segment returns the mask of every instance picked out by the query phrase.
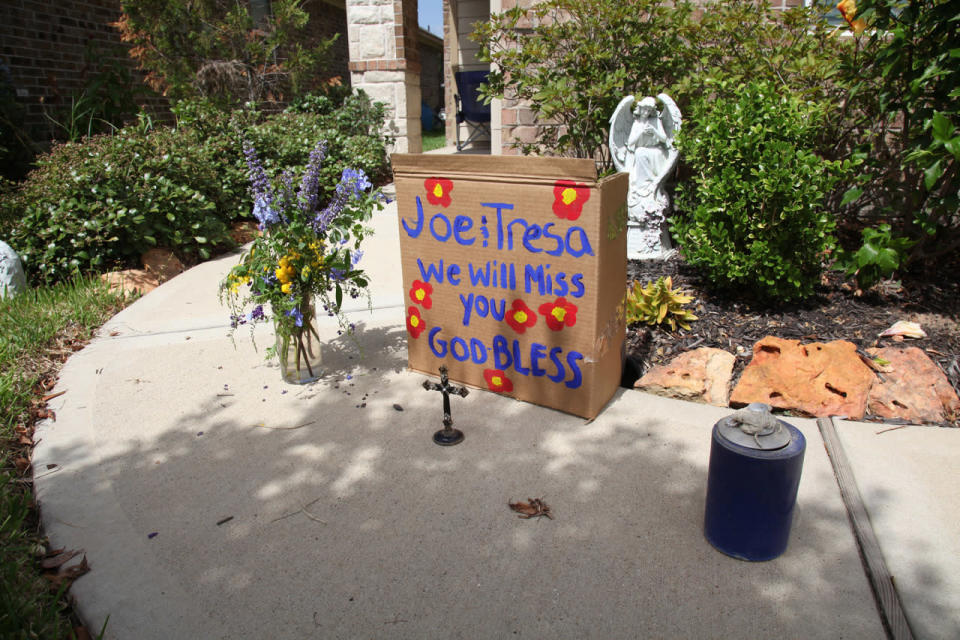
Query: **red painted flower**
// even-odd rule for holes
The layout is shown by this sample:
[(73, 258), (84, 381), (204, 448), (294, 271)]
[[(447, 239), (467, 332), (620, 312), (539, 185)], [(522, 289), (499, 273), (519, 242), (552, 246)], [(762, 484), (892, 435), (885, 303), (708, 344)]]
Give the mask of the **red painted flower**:
[(553, 204), (553, 211), (560, 219), (577, 220), (581, 214), (583, 206), (589, 198), (590, 192), (587, 185), (566, 180), (555, 181), (554, 192), (555, 200)]
[(536, 323), (536, 315), (522, 300), (518, 299), (513, 301), (511, 309), (506, 313), (506, 321), (516, 332), (522, 334), (528, 328), (533, 327)]
[(499, 393), (504, 392), (504, 393), (513, 391), (512, 381), (508, 378), (502, 370), (496, 369), (485, 369), (483, 373), (485, 379), (488, 385), (489, 390)]
[(577, 306), (566, 301), (565, 297), (559, 297), (552, 303), (545, 303), (539, 306), (539, 313), (544, 316), (547, 324), (550, 329), (554, 331), (560, 331), (564, 326), (571, 327), (575, 325), (576, 321)]
[(435, 205), (439, 205), (445, 208), (451, 204), (451, 198), (450, 193), (453, 188), (453, 183), (451, 180), (442, 178), (429, 178), (424, 181), (428, 203)]
[(433, 291), (432, 285), (415, 279), (409, 292), (410, 297), (413, 302), (421, 305), (426, 309), (430, 309), (432, 306), (432, 298), (430, 297)]
[(418, 338), (421, 333), (425, 330), (426, 324), (423, 319), (418, 308), (414, 306), (408, 307), (408, 313), (406, 321), (408, 331), (414, 339)]

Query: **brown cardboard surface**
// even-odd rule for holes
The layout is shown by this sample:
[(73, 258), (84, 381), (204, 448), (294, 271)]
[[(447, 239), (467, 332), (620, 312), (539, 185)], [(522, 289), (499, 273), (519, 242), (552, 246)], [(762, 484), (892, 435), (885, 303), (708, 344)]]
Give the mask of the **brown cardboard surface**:
[(598, 180), (592, 160), (483, 156), (434, 156), (395, 154), (392, 158), (397, 193), (410, 368), (436, 375), (440, 365), (447, 365), (451, 379), (585, 417), (594, 418), (612, 396), (620, 381), (625, 326), (622, 310), (626, 276), (625, 202), (629, 182), (625, 173)]

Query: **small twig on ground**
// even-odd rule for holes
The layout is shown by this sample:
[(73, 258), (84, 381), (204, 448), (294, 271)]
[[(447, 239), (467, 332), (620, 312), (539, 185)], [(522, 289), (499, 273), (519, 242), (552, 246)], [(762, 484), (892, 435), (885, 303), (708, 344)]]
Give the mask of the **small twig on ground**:
[(878, 435), (887, 432), (895, 430), (902, 429), (911, 425), (905, 424), (904, 425), (900, 425), (880, 430), (880, 431), (875, 432), (875, 435)]
[(301, 508), (297, 510), (278, 517), (270, 521), (271, 523), (279, 521), (298, 514), (302, 513), (309, 519), (322, 524), (327, 525), (326, 521), (320, 519), (309, 512), (307, 508), (318, 502), (321, 498), (318, 498), (308, 503), (304, 504)]
[(41, 402), (46, 402), (64, 394), (68, 391), (66, 390), (55, 393), (46, 395), (41, 398)]
[(274, 430), (292, 430), (301, 428), (315, 423), (315, 421), (311, 421), (290, 427), (279, 427), (267, 426), (262, 424), (254, 425), (256, 427)]

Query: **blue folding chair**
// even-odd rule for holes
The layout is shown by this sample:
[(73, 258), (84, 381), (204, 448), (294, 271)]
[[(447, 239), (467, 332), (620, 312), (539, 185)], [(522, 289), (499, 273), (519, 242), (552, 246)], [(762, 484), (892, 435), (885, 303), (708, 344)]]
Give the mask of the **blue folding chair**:
[[(458, 93), (454, 95), (456, 106), (456, 134), (458, 151), (462, 151), (464, 146), (484, 135), (490, 136), (491, 109), (489, 104), (484, 104), (479, 100), (478, 90), (479, 86), (486, 81), (489, 71), (483, 70), (479, 71), (455, 71), (454, 75)], [(461, 143), (460, 136), (460, 123), (466, 123), (468, 136), (466, 140)]]

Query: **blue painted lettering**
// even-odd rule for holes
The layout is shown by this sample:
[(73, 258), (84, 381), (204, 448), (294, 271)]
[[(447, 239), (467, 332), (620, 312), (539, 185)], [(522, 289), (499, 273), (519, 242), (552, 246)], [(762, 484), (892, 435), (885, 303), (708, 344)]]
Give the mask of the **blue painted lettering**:
[(443, 260), (440, 260), (439, 267), (433, 263), (429, 263), (425, 267), (421, 259), (418, 258), (417, 261), (421, 276), (426, 283), (430, 283), (432, 279), (436, 280), (438, 284), (443, 284)]
[(540, 362), (546, 355), (546, 346), (539, 343), (532, 343), (530, 353), (532, 375), (536, 377), (543, 377), (547, 372), (539, 366)]
[(424, 214), (421, 200), (419, 196), (416, 197), (416, 202), (418, 214), (416, 226), (412, 228), (408, 225), (406, 219), (401, 219), (401, 223), (410, 238), (417, 238), (422, 231), (424, 223)]
[(471, 245), (475, 242), (475, 238), (463, 238), (462, 234), (470, 230), (473, 225), (472, 219), (466, 216), (458, 215), (454, 220), (454, 237), (457, 243), (461, 245), (467, 246)]
[(469, 326), (471, 313), (473, 308), (473, 302), (475, 294), (471, 291), (466, 298), (463, 294), (458, 294), (464, 309), (463, 321), (462, 322), (463, 326)]
[(583, 360), (583, 356), (581, 353), (574, 351), (570, 351), (567, 355), (567, 363), (571, 369), (573, 377), (564, 384), (571, 389), (579, 388), (582, 384), (582, 373), (576, 361)]
[(436, 334), (441, 331), (441, 327), (433, 327), (428, 334), (428, 341), (430, 349), (437, 358), (445, 358), (447, 351), (447, 345), (445, 340), (436, 337)]
[(472, 362), (479, 365), (486, 363), (488, 350), (481, 340), (471, 337), (470, 342)]
[[(452, 231), (450, 221), (441, 213), (437, 213), (431, 218), (430, 225), (430, 229), (431, 233), (436, 240), (440, 242), (445, 242), (450, 238)], [(445, 227), (445, 233), (439, 235), (436, 229), (436, 225), (437, 220), (441, 221)]]
[[(470, 356), (470, 351), (465, 340), (460, 337), (454, 337), (450, 342), (450, 352), (456, 360), (461, 362), (467, 360)], [(462, 353), (458, 353), (458, 347), (462, 348)]]
[(461, 272), (461, 267), (457, 264), (451, 264), (447, 270), (447, 280), (450, 284), (455, 286), (459, 286), (461, 282), (461, 278), (458, 276)]

